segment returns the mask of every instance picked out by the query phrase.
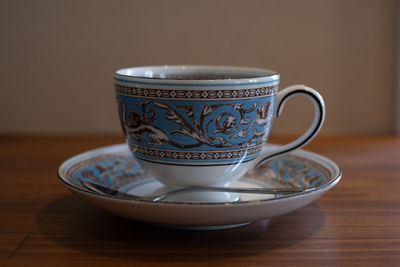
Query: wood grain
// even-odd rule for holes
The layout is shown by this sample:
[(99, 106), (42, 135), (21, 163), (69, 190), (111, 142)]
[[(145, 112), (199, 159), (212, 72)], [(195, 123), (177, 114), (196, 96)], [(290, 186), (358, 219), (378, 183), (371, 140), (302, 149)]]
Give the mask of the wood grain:
[[(400, 266), (400, 138), (387, 136), (369, 137), (330, 137), (318, 138), (306, 148), (329, 157), (338, 163), (343, 171), (343, 179), (337, 186), (312, 204), (289, 214), (266, 221), (260, 221), (245, 227), (228, 230), (202, 232), (165, 229), (117, 217), (90, 206), (74, 196), (62, 186), (56, 177), (56, 169), (61, 162), (77, 153), (98, 147), (123, 142), (119, 137), (88, 137), (0, 137), (0, 180), (2, 192), (0, 196), (0, 265), (6, 266), (39, 265), (50, 266), (93, 265), (97, 266), (112, 265), (201, 265), (264, 266), (268, 265), (315, 266), (327, 265), (334, 266)], [(272, 141), (282, 143), (288, 140), (280, 138)]]

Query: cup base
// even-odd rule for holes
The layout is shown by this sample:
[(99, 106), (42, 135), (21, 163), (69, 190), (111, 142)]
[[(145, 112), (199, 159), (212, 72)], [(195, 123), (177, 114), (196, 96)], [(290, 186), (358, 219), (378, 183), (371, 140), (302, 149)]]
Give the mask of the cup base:
[(187, 193), (182, 193), (165, 198), (163, 201), (178, 202), (206, 203), (214, 203), (235, 202), (240, 201), (240, 194), (236, 193), (220, 192), (185, 192)]

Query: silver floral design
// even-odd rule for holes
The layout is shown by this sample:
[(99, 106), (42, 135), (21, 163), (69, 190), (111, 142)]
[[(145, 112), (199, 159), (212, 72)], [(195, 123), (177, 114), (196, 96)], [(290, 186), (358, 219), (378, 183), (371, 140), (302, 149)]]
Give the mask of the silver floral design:
[[(119, 99), (121, 123), (123, 122), (124, 133), (138, 143), (143, 145), (144, 142), (151, 146), (156, 145), (169, 144), (177, 148), (183, 149), (200, 147), (204, 145), (215, 148), (232, 148), (230, 147), (242, 148), (251, 147), (257, 145), (256, 141), (266, 135), (270, 100), (260, 105), (253, 103), (251, 107), (245, 108), (243, 103), (221, 103), (209, 105), (203, 105), (196, 115), (195, 105), (178, 105), (173, 107), (165, 103), (152, 101), (139, 102), (135, 105), (139, 108), (128, 110), (128, 118), (126, 118), (125, 109), (125, 105), (122, 99)], [(175, 125), (176, 129), (168, 132), (158, 127), (160, 120), (164, 120)], [(183, 135), (193, 141), (191, 142), (183, 141), (178, 137)], [(217, 114), (211, 114), (215, 111), (221, 107), (224, 111)], [(143, 134), (147, 134), (147, 141), (143, 140)], [(166, 114), (161, 118), (160, 114)]]

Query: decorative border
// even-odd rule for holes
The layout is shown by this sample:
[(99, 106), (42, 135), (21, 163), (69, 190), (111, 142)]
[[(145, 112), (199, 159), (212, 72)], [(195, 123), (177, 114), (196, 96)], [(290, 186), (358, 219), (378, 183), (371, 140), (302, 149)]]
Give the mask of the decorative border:
[(275, 85), (266, 87), (247, 89), (240, 89), (218, 90), (201, 89), (197, 90), (180, 90), (162, 89), (142, 88), (132, 87), (115, 84), (116, 93), (123, 95), (129, 96), (133, 96), (145, 98), (176, 99), (207, 99), (205, 100), (214, 99), (222, 99), (257, 98), (266, 97), (274, 95), (278, 92), (278, 85)]
[(179, 160), (183, 160), (188, 162), (193, 161), (215, 161), (216, 165), (222, 161), (227, 161), (234, 162), (243, 158), (243, 157), (248, 158), (253, 155), (258, 153), (262, 150), (263, 144), (258, 144), (258, 145), (242, 149), (219, 151), (180, 151), (150, 148), (138, 146), (134, 144), (129, 144), (130, 149), (134, 151), (135, 155), (140, 157), (141, 155), (153, 158), (157, 160), (167, 161), (172, 160), (174, 161)]

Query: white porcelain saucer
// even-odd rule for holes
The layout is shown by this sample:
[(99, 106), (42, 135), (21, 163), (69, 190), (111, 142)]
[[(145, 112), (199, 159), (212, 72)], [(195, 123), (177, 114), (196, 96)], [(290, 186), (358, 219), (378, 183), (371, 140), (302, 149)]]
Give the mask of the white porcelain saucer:
[(142, 169), (131, 154), (126, 144), (119, 144), (85, 152), (75, 156), (65, 161), (58, 169), (58, 176), (66, 187), (86, 201), (105, 210), (121, 216), (144, 222), (178, 228), (201, 229), (221, 229), (234, 227), (260, 220), (275, 217), (295, 210), (312, 202), (339, 182), (341, 175), (341, 170), (334, 162), (320, 155), (302, 150), (298, 150), (273, 159), (255, 169), (250, 171), (232, 185), (232, 187), (245, 187), (252, 188), (269, 187), (284, 188), (299, 187), (316, 188), (306, 192), (280, 195), (276, 194), (263, 195), (259, 194), (241, 194), (237, 197), (227, 196), (223, 202), (192, 199), (190, 193), (185, 193), (172, 199), (166, 199), (160, 202), (154, 202), (144, 199), (130, 200), (120, 197), (109, 195), (104, 195), (88, 190), (81, 184), (80, 180), (98, 184), (115, 190), (133, 195), (146, 197), (163, 191), (163, 185), (153, 178)]

